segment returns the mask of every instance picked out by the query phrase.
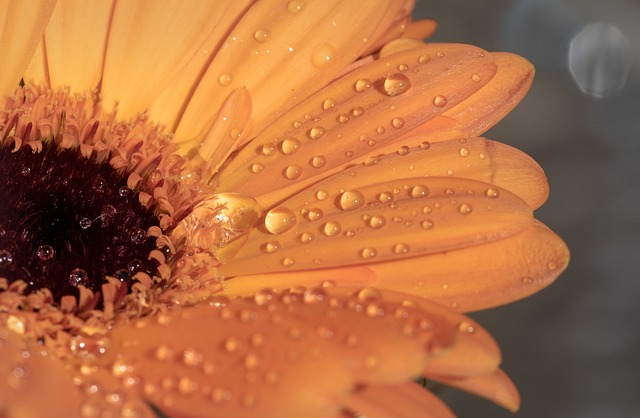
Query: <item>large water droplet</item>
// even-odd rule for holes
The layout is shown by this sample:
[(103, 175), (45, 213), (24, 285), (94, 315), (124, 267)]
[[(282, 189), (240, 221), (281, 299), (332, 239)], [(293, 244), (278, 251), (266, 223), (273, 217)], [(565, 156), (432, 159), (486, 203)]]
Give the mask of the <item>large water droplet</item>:
[(354, 89), (358, 92), (363, 92), (371, 87), (371, 81), (367, 79), (358, 79), (354, 85)]
[(405, 123), (405, 121), (401, 118), (393, 118), (392, 122), (392, 126), (397, 129), (404, 127)]
[(489, 188), (485, 191), (485, 195), (490, 198), (498, 198), (500, 193), (498, 189), (493, 188)]
[(327, 161), (325, 157), (323, 156), (315, 156), (311, 161), (311, 165), (315, 168), (321, 168), (325, 166), (326, 166)]
[(82, 285), (86, 285), (88, 282), (88, 275), (86, 271), (82, 269), (78, 268), (72, 270), (69, 276), (69, 284), (76, 287)]
[(369, 259), (373, 258), (377, 255), (377, 251), (374, 248), (368, 247), (361, 250), (360, 255), (363, 259)]
[(310, 139), (315, 140), (316, 140), (322, 137), (326, 132), (325, 128), (321, 126), (318, 126), (311, 128), (308, 133)]
[(373, 215), (368, 221), (368, 226), (374, 229), (379, 229), (386, 225), (386, 220), (384, 216), (380, 215)]
[(436, 107), (443, 107), (447, 105), (448, 101), (446, 97), (441, 95), (439, 95), (434, 98), (433, 102)]
[(467, 215), (471, 213), (473, 209), (472, 209), (471, 205), (467, 204), (461, 204), (458, 208), (459, 213), (463, 215)]
[[(55, 251), (53, 247), (49, 245), (45, 244), (38, 246), (36, 255), (42, 260), (48, 260), (52, 259), (55, 255)], [(0, 261), (0, 265), (2, 264)]]
[(348, 211), (357, 209), (361, 207), (365, 204), (365, 200), (364, 196), (361, 192), (357, 191), (346, 191), (340, 196), (338, 204), (339, 208), (343, 210)]
[(322, 228), (322, 232), (327, 236), (333, 236), (338, 235), (341, 231), (341, 226), (338, 222), (334, 221), (330, 221), (325, 224), (324, 224)]
[(385, 91), (388, 96), (397, 96), (402, 94), (409, 90), (411, 83), (408, 77), (403, 74), (397, 73), (396, 74), (392, 74), (386, 77), (384, 81), (383, 87)]
[(297, 222), (296, 214), (290, 209), (282, 206), (270, 210), (265, 217), (265, 226), (268, 231), (273, 234), (281, 234), (288, 231), (294, 227)]
[(405, 254), (409, 252), (409, 247), (407, 244), (403, 243), (397, 243), (393, 248), (393, 250), (394, 254), (399, 255)]
[(324, 100), (322, 104), (322, 109), (326, 111), (327, 111), (331, 109), (335, 106), (336, 103), (335, 100), (328, 98)]
[(259, 29), (254, 32), (254, 39), (259, 42), (262, 43), (267, 42), (270, 38), (270, 32), (267, 30), (263, 29)]
[(412, 188), (410, 193), (413, 198), (419, 198), (428, 196), (429, 192), (429, 188), (424, 185), (420, 184), (416, 185)]
[(298, 150), (301, 145), (300, 141), (295, 138), (291, 137), (282, 141), (281, 145), (281, 149), (282, 151), (285, 155), (289, 155), (293, 154)]
[(224, 73), (220, 75), (218, 79), (219, 83), (224, 86), (227, 86), (232, 83), (233, 77), (231, 74), (228, 73)]
[(294, 180), (298, 178), (302, 175), (302, 169), (300, 166), (296, 165), (289, 165), (285, 170), (285, 174), (286, 178), (290, 180)]

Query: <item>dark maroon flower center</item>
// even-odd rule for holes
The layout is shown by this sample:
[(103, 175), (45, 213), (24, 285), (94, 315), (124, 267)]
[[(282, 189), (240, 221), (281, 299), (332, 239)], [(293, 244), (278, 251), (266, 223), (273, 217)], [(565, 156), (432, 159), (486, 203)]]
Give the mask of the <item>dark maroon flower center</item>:
[(27, 285), (27, 293), (47, 287), (58, 302), (63, 295), (78, 295), (78, 286), (82, 285), (98, 293), (107, 276), (112, 276), (129, 285), (137, 271), (155, 275), (158, 262), (148, 259), (149, 254), (155, 247), (155, 238), (147, 236), (148, 228), (159, 223), (152, 211), (139, 204), (137, 191), (128, 188), (126, 182), (129, 173), (115, 170), (110, 164), (83, 157), (76, 149), (64, 149), (46, 141), (41, 152), (34, 152), (28, 145), (12, 153), (12, 147), (0, 146), (0, 276), (11, 282), (22, 279)]

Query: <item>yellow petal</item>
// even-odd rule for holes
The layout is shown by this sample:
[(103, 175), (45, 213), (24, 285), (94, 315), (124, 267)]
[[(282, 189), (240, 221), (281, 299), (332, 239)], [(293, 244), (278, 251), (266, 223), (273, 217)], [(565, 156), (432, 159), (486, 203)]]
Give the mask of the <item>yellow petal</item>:
[[(289, 195), (341, 169), (350, 163), (380, 154), (381, 148), (398, 147), (409, 144), (397, 141), (405, 132), (435, 117), (466, 98), (482, 86), (472, 80), (472, 74), (481, 74), (488, 81), (496, 69), (490, 57), (478, 48), (462, 45), (428, 45), (422, 48), (413, 49), (381, 59), (345, 75), (297, 107), (268, 128), (239, 153), (220, 174), (220, 188), (235, 191), (255, 197), (261, 202), (261, 195), (270, 201), (280, 201)], [(288, 175), (286, 170), (291, 165), (300, 166), (300, 172), (294, 176)], [(246, 176), (259, 171), (259, 176)]]
[(488, 130), (514, 109), (527, 93), (533, 80), (535, 70), (531, 63), (519, 56), (508, 53), (492, 53), (498, 68), (495, 76), (477, 92), (462, 103), (443, 114), (461, 123), (469, 136), (477, 136)]
[(210, 11), (207, 18), (210, 25), (208, 34), (199, 52), (192, 56), (185, 66), (178, 69), (178, 75), (164, 87), (159, 95), (153, 102), (149, 110), (152, 120), (168, 125), (168, 130), (174, 132), (177, 127), (178, 121), (204, 72), (215, 56), (229, 32), (255, 0), (216, 0), (214, 9)]
[(159, 93), (201, 49), (203, 44), (214, 27), (216, 20), (209, 17), (215, 16), (218, 3), (206, 0), (185, 2), (181, 0), (165, 1), (143, 0), (117, 2), (109, 35), (105, 59), (103, 81), (101, 90), (107, 109), (119, 102), (118, 113), (121, 118), (131, 118), (146, 110)]
[(428, 378), (487, 399), (513, 412), (518, 411), (520, 404), (520, 396), (514, 384), (502, 370), (498, 369), (492, 373), (461, 378), (450, 377), (434, 375), (427, 376)]
[(81, 397), (72, 381), (72, 377), (65, 369), (62, 363), (38, 344), (24, 341), (22, 336), (6, 330), (3, 323), (0, 332), (0, 393), (0, 406), (3, 416), (12, 417), (37, 418), (46, 416), (57, 417), (65, 417), (78, 416), (81, 404)]
[(11, 93), (17, 86), (40, 41), (48, 20), (51, 15), (55, 4), (54, 0), (15, 1), (10, 0), (3, 0), (0, 4), (0, 49), (3, 59), (3, 67), (0, 73), (0, 97)]
[(566, 245), (557, 235), (539, 223), (514, 236), (486, 244), (443, 253), (381, 263), (306, 271), (271, 273), (235, 277), (226, 281), (228, 295), (248, 295), (263, 287), (280, 289), (298, 286), (315, 286), (329, 280), (340, 286), (366, 286), (399, 291), (423, 297), (464, 312), (478, 310), (505, 304), (528, 296), (547, 286), (560, 275), (568, 263), (569, 255)]
[[(139, 378), (138, 389), (152, 402), (170, 416), (208, 417), (213, 416), (254, 417), (296, 416), (313, 417), (332, 417), (340, 411), (347, 397), (357, 384), (380, 381), (387, 384), (405, 381), (420, 371), (429, 356), (443, 353), (452, 342), (453, 330), (428, 309), (406, 308), (394, 303), (384, 302), (369, 291), (353, 295), (338, 294), (332, 297), (331, 289), (317, 288), (294, 290), (280, 294), (260, 291), (253, 299), (215, 300), (208, 306), (200, 306), (162, 314), (155, 318), (146, 318), (114, 329), (110, 337), (114, 355), (112, 369), (121, 372), (119, 377), (124, 381), (133, 376)], [(405, 336), (407, 326), (414, 323), (426, 325)], [(400, 309), (403, 315), (392, 314)]]
[(219, 109), (223, 101), (234, 88), (245, 86), (253, 98), (253, 120), (257, 133), (270, 123), (333, 79), (342, 69), (357, 58), (366, 45), (363, 41), (375, 31), (387, 9), (388, 0), (362, 2), (353, 0), (348, 1), (330, 0), (319, 2), (283, 2), (279, 0), (267, 0), (256, 3), (243, 17), (222, 46), (194, 93), (176, 131), (176, 142), (199, 141), (212, 123), (211, 111)]
[(43, 45), (44, 37), (42, 37), (32, 57), (24, 71), (23, 78), (27, 84), (41, 85), (46, 87), (50, 87), (47, 63)]
[(71, 93), (79, 93), (96, 88), (101, 80), (108, 34), (114, 5), (114, 1), (101, 1), (97, 2), (78, 0), (76, 1), (61, 1), (57, 3), (45, 32), (46, 59), (47, 69), (51, 86), (71, 86)]
[(251, 232), (247, 243), (229, 263), (220, 267), (220, 274), (227, 277), (266, 272), (315, 269), (402, 259), (427, 254), (439, 253), (486, 243), (515, 234), (527, 228), (532, 221), (531, 211), (523, 201), (507, 191), (496, 189), (496, 194), (486, 195), (491, 186), (480, 182), (457, 178), (410, 178), (360, 186), (352, 189), (350, 185), (351, 175), (347, 172), (328, 179), (313, 188), (302, 192), (267, 213), (261, 225)]
[(378, 385), (367, 386), (355, 392), (348, 400), (348, 408), (359, 416), (364, 416), (372, 418), (398, 418), (409, 417), (432, 418), (455, 418), (453, 412), (436, 396), (427, 389), (413, 382), (408, 382), (401, 385), (386, 386)]

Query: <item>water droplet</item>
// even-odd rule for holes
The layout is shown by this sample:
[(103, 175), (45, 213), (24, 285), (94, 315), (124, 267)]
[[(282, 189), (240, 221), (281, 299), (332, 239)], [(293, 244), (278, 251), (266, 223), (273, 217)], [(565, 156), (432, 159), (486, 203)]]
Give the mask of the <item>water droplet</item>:
[(421, 184), (417, 185), (412, 188), (410, 193), (412, 198), (419, 198), (428, 196), (429, 192), (429, 188), (424, 185)]
[(223, 347), (226, 351), (230, 353), (239, 350), (241, 346), (241, 342), (236, 338), (232, 337), (228, 337), (223, 343)]
[(290, 267), (294, 265), (295, 261), (294, 259), (290, 257), (287, 257), (281, 260), (281, 264), (285, 267)]
[(383, 87), (385, 91), (388, 96), (397, 96), (402, 94), (409, 90), (411, 83), (408, 77), (403, 74), (398, 73), (387, 76), (384, 81)]
[(287, 8), (288, 12), (294, 15), (298, 14), (303, 8), (304, 6), (304, 1), (300, 0), (293, 0), (288, 3)]
[(409, 252), (409, 247), (407, 244), (403, 243), (397, 243), (393, 248), (393, 250), (394, 254), (398, 255), (405, 254)]
[(459, 152), (460, 156), (465, 157), (467, 157), (469, 154), (470, 153), (468, 149), (463, 147), (464, 148), (460, 148)]
[(259, 29), (254, 32), (254, 39), (259, 42), (262, 43), (267, 42), (270, 38), (270, 32), (267, 30), (263, 29)]
[(420, 148), (423, 150), (426, 150), (430, 148), (430, 143), (428, 141), (424, 141), (420, 144)]
[(381, 126), (380, 126), (376, 128), (376, 133), (380, 134), (381, 135), (385, 133), (385, 128)]
[(322, 232), (327, 236), (333, 236), (338, 235), (341, 231), (341, 226), (338, 222), (334, 221), (330, 221), (325, 224), (324, 224), (322, 228)]
[(21, 174), (26, 177), (27, 176), (29, 176), (31, 172), (31, 168), (29, 167), (23, 167), (21, 170)]
[(92, 184), (92, 189), (97, 192), (101, 193), (106, 191), (107, 185), (107, 181), (103, 178), (99, 176), (94, 179), (94, 180)]
[(316, 126), (316, 127), (311, 128), (308, 133), (310, 139), (315, 140), (319, 139), (320, 138), (325, 135), (326, 131), (324, 127), (320, 126)]
[(398, 70), (401, 71), (405, 71), (410, 67), (406, 64), (401, 64), (399, 65), (398, 66)]
[(432, 221), (430, 220), (425, 220), (421, 222), (421, 225), (423, 229), (428, 230), (432, 229), (434, 225)]
[(127, 186), (123, 186), (121, 187), (120, 187), (118, 192), (121, 197), (128, 197), (131, 193), (132, 190), (128, 187)]
[(216, 403), (224, 403), (229, 402), (232, 398), (233, 397), (232, 393), (228, 390), (224, 388), (220, 387), (216, 387), (212, 390), (211, 395), (211, 400)]
[(393, 118), (392, 122), (392, 126), (397, 129), (404, 127), (405, 123), (404, 119), (400, 118)]
[(529, 277), (530, 276), (526, 276), (521, 278), (521, 282), (525, 285), (529, 285), (533, 283), (534, 282), (533, 278)]
[(489, 188), (485, 191), (485, 195), (490, 198), (498, 198), (500, 194), (499, 189)]
[(323, 190), (320, 190), (316, 192), (316, 197), (319, 201), (323, 201), (324, 200), (329, 196), (328, 192), (327, 192)]
[(88, 275), (86, 271), (82, 269), (78, 268), (72, 270), (69, 276), (69, 283), (71, 286), (75, 286), (84, 285), (88, 283)]
[(328, 98), (322, 103), (322, 109), (326, 111), (330, 110), (331, 109), (335, 106), (336, 103), (335, 100)]
[(301, 145), (300, 141), (295, 138), (291, 137), (286, 139), (282, 141), (281, 146), (281, 150), (285, 155), (289, 155), (293, 154), (298, 150)]
[(374, 258), (377, 254), (376, 250), (374, 248), (368, 247), (361, 250), (360, 255), (363, 259), (369, 259)]
[(265, 288), (257, 291), (254, 296), (254, 300), (255, 302), (258, 306), (262, 306), (274, 300), (276, 294), (274, 290)]
[(357, 209), (361, 207), (365, 204), (365, 200), (364, 196), (361, 192), (357, 191), (345, 191), (340, 197), (338, 204), (339, 208), (343, 210), (348, 211)]
[(315, 221), (321, 219), (323, 216), (323, 211), (319, 208), (314, 208), (310, 210), (309, 210), (306, 216), (309, 221)]
[(311, 165), (315, 168), (321, 168), (325, 166), (326, 166), (327, 161), (325, 157), (323, 156), (315, 156), (311, 161)]
[(358, 92), (363, 92), (371, 87), (371, 81), (367, 79), (358, 79), (354, 85), (355, 90)]
[(220, 75), (218, 79), (220, 85), (227, 86), (232, 83), (233, 77), (231, 74), (227, 73), (224, 73)]
[(147, 239), (147, 233), (144, 229), (136, 228), (131, 232), (130, 237), (131, 241), (135, 244), (139, 245), (144, 243)]
[(410, 147), (405, 145), (404, 146), (400, 146), (397, 152), (399, 156), (405, 156), (409, 154), (410, 152)]
[(355, 107), (350, 112), (353, 117), (358, 117), (362, 116), (365, 112), (365, 109), (362, 107)]
[(421, 55), (418, 59), (418, 61), (420, 64), (424, 64), (429, 62), (430, 61), (430, 57), (429, 56), (425, 54), (426, 55)]
[(470, 323), (466, 321), (462, 321), (458, 326), (458, 330), (461, 332), (470, 334), (475, 332), (475, 327)]
[(285, 177), (290, 180), (294, 180), (298, 178), (302, 175), (302, 169), (300, 166), (296, 165), (289, 165), (285, 170)]
[(326, 43), (322, 43), (314, 48), (311, 59), (312, 65), (319, 69), (328, 67), (331, 62), (335, 54), (335, 49), (330, 45)]
[(13, 257), (12, 253), (7, 250), (0, 250), (0, 267), (2, 267), (10, 265), (13, 261)]
[(439, 95), (434, 98), (433, 102), (436, 107), (443, 107), (447, 105), (448, 101), (446, 97), (441, 95)]
[(91, 226), (92, 222), (89, 218), (84, 217), (80, 219), (79, 224), (82, 229), (87, 229)]
[(481, 79), (479, 75), (477, 74), (473, 74), (471, 78), (473, 82), (479, 82)]
[[(49, 245), (45, 244), (38, 246), (36, 254), (41, 260), (48, 260), (52, 259), (55, 255), (55, 251), (53, 247)], [(3, 264), (0, 258), (0, 265), (2, 265)]]
[(443, 58), (445, 54), (442, 52), (437, 52), (436, 56), (439, 58)]
[(388, 192), (382, 192), (378, 195), (378, 199), (381, 203), (385, 203), (393, 201), (394, 197), (392, 193)]
[(459, 213), (463, 215), (467, 215), (471, 213), (473, 209), (472, 209), (471, 205), (467, 204), (461, 204), (458, 208)]
[(273, 155), (275, 151), (275, 147), (271, 144), (265, 144), (261, 147), (261, 151), (263, 155), (268, 156)]
[(315, 238), (314, 234), (309, 232), (306, 232), (299, 235), (298, 239), (301, 243), (306, 244), (311, 243), (314, 239)]
[(341, 114), (337, 117), (337, 121), (342, 124), (343, 124), (349, 121), (350, 120), (350, 116), (347, 114)]
[(265, 217), (265, 226), (268, 231), (273, 234), (281, 234), (288, 231), (294, 227), (297, 222), (296, 216), (291, 209), (280, 206), (269, 211)]
[(374, 229), (379, 229), (386, 225), (386, 220), (384, 216), (380, 215), (373, 215), (368, 221), (368, 226)]
[(264, 164), (260, 163), (256, 163), (252, 164), (250, 169), (252, 173), (257, 174), (261, 172), (264, 168), (265, 167)]

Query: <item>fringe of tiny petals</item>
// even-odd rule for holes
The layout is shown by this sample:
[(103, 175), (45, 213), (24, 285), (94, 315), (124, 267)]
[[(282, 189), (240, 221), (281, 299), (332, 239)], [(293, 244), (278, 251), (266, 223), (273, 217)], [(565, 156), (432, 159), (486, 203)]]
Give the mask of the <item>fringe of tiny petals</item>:
[[(109, 162), (114, 168), (128, 171), (127, 187), (139, 191), (139, 200), (143, 206), (153, 208), (158, 217), (160, 227), (152, 226), (146, 233), (156, 238), (156, 248), (148, 255), (159, 262), (158, 274), (153, 277), (141, 272), (137, 273), (130, 292), (115, 278), (109, 278), (98, 295), (80, 285), (80, 297), (66, 296), (57, 304), (47, 288), (25, 295), (26, 284), (20, 281), (9, 283), (6, 278), (0, 278), (0, 323), (13, 331), (44, 343), (60, 357), (100, 354), (103, 335), (116, 323), (169, 310), (174, 306), (194, 304), (207, 299), (223, 289), (215, 275), (215, 257), (200, 248), (193, 248), (183, 239), (176, 243), (170, 236), (173, 228), (188, 216), (200, 199), (213, 193), (212, 187), (202, 180), (201, 170), (176, 153), (169, 134), (142, 114), (133, 121), (117, 121), (116, 113), (105, 112), (96, 93), (72, 96), (67, 89), (55, 90), (30, 85), (15, 89), (14, 94), (4, 99), (4, 107), (0, 109), (0, 144), (13, 145), (14, 151), (28, 145), (35, 151), (42, 149), (43, 141), (53, 141), (63, 148), (76, 148), (86, 157)], [(101, 297), (104, 309), (95, 309)], [(160, 248), (170, 249), (168, 257)]]

